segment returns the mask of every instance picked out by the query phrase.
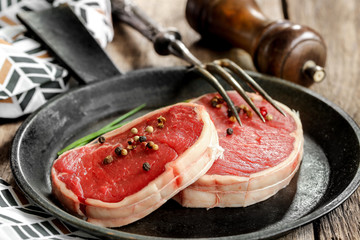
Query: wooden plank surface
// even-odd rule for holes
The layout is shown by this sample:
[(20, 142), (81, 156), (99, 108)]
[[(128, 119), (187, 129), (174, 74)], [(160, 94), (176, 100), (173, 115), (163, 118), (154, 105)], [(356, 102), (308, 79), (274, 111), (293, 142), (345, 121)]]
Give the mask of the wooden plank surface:
[[(360, 6), (359, 1), (355, 0), (340, 1), (336, 0), (316, 1), (302, 1), (290, 0), (289, 3), (289, 17), (298, 23), (310, 26), (318, 31), (323, 37), (327, 45), (327, 51), (328, 55), (326, 68), (327, 74), (327, 79), (324, 83), (312, 86), (311, 89), (319, 93), (341, 107), (359, 124), (360, 122), (360, 67), (360, 40), (359, 36), (360, 30), (360, 18), (359, 14)], [(360, 207), (359, 209), (360, 190), (358, 189), (347, 201), (329, 214), (314, 223), (314, 233), (317, 239), (360, 239)]]
[[(322, 35), (327, 45), (328, 54), (326, 67), (327, 77), (325, 81), (319, 84), (312, 85), (310, 89), (318, 93), (343, 108), (356, 122), (360, 125), (360, 100), (359, 96), (360, 90), (360, 3), (356, 0), (305, 0), (301, 1), (295, 0), (288, 0), (290, 19), (294, 22), (312, 27)], [(195, 55), (203, 61), (209, 61), (217, 58), (228, 57), (236, 60), (239, 64), (248, 69), (253, 69), (249, 56), (240, 49), (209, 49), (199, 43), (200, 37), (195, 31), (190, 28), (185, 19), (184, 12), (186, 0), (137, 0), (136, 3), (144, 9), (146, 13), (164, 26), (174, 26), (181, 32), (185, 43)], [(299, 240), (318, 239), (360, 239), (360, 188), (352, 196), (336, 209), (320, 219), (297, 229), (282, 237), (281, 240), (295, 239)], [(127, 71), (140, 68), (185, 65), (183, 61), (171, 56), (159, 56), (152, 50), (152, 44), (136, 32), (125, 26), (115, 25), (116, 34), (114, 40), (106, 49), (113, 60), (120, 69)], [(2, 121), (0, 125), (0, 177), (15, 185), (9, 165), (9, 152), (12, 140), (16, 130), (24, 119)], [(277, 19), (282, 17), (280, 0), (257, 0), (264, 13), (271, 19)]]

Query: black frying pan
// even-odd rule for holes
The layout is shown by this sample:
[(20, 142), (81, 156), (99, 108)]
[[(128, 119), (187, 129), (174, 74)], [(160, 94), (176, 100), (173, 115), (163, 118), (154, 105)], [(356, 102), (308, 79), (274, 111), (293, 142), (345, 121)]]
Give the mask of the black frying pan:
[[(17, 183), (29, 198), (36, 204), (65, 222), (103, 238), (127, 238), (156, 239), (160, 237), (171, 238), (219, 238), (254, 239), (280, 236), (293, 229), (316, 219), (338, 206), (356, 190), (360, 182), (360, 130), (354, 121), (338, 107), (320, 96), (300, 86), (278, 79), (254, 73), (249, 73), (261, 86), (277, 100), (300, 112), (305, 134), (305, 147), (303, 161), (299, 171), (288, 186), (266, 201), (244, 208), (232, 208), (198, 209), (184, 208), (171, 200), (150, 215), (134, 223), (120, 228), (110, 229), (96, 226), (79, 219), (63, 210), (51, 194), (50, 169), (57, 152), (69, 143), (107, 123), (120, 114), (145, 102), (148, 108), (138, 114), (142, 114), (147, 111), (214, 91), (205, 81), (188, 72), (186, 68), (162, 68), (138, 70), (121, 75), (117, 72), (104, 81), (94, 81), (55, 98), (25, 120), (15, 136), (11, 151), (11, 167)], [(90, 72), (95, 65), (87, 65)]]

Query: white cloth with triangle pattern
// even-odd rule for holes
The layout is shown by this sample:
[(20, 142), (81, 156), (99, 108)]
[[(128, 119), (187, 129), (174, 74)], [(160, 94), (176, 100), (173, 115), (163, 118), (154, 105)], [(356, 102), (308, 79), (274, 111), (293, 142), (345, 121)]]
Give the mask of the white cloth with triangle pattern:
[(16, 19), (16, 14), (21, 11), (34, 11), (41, 10), (62, 4), (67, 3), (84, 24), (93, 36), (103, 48), (112, 40), (114, 35), (111, 18), (111, 6), (109, 0), (25, 0), (20, 1), (14, 0), (12, 1), (0, 1), (0, 118), (16, 118), (33, 112), (54, 96), (60, 93), (67, 91), (69, 87), (69, 74), (67, 70), (57, 64), (47, 51), (43, 49), (39, 43), (32, 39), (25, 36), (26, 28)]

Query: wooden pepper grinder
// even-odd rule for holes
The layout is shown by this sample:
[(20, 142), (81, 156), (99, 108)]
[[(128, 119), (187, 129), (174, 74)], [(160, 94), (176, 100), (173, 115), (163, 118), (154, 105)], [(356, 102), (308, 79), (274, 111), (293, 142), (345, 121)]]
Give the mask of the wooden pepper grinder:
[(253, 59), (254, 64), (258, 71), (264, 73), (272, 75), (298, 83), (302, 85), (308, 86), (315, 82), (321, 82), (325, 77), (325, 72), (323, 68), (326, 60), (326, 46), (321, 36), (311, 28), (292, 23), (286, 20), (281, 20), (273, 21), (266, 18), (254, 0), (188, 0), (186, 8), (186, 17), (190, 25), (206, 39), (215, 38), (225, 40), (234, 46), (241, 48), (250, 53)]

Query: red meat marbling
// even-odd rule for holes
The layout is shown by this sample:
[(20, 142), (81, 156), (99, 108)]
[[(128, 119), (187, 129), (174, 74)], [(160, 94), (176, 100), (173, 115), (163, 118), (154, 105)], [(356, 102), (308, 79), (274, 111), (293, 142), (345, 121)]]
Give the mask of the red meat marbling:
[[(96, 140), (88, 145), (68, 151), (59, 157), (53, 164), (52, 171), (53, 192), (66, 208), (81, 216), (86, 217), (88, 221), (99, 225), (112, 227), (125, 225), (143, 217), (153, 211), (178, 192), (195, 181), (209, 169), (213, 162), (222, 152), (218, 144), (218, 139), (215, 128), (208, 114), (202, 106), (189, 103), (181, 103), (152, 112), (118, 129), (104, 135), (105, 143), (100, 143)], [(133, 140), (135, 136), (146, 136), (146, 142), (151, 141), (158, 145), (158, 150), (150, 149), (143, 143), (136, 141), (129, 145), (137, 148), (128, 151), (127, 156), (117, 155), (114, 151), (116, 147), (127, 148), (129, 141)], [(158, 119), (162, 115), (166, 120), (163, 128), (158, 127)], [(102, 163), (107, 156), (112, 156), (112, 162), (108, 164)], [(142, 166), (146, 162), (150, 164), (150, 170), (146, 171)], [(153, 132), (144, 131), (148, 125), (153, 127)], [(131, 128), (136, 128), (138, 131), (137, 135), (131, 132)]]
[[(242, 109), (240, 116), (243, 126), (229, 120), (226, 103), (220, 108), (212, 107), (210, 101), (216, 94), (207, 94), (196, 99), (192, 102), (204, 105), (209, 113), (216, 127), (219, 138), (220, 146), (224, 148), (224, 157), (217, 159), (208, 172), (197, 181), (175, 197), (183, 206), (192, 207), (230, 207), (247, 206), (266, 199), (273, 195), (288, 184), (298, 168), (303, 154), (303, 135), (301, 123), (298, 115), (283, 104), (278, 103), (286, 113), (286, 117), (277, 111), (259, 95), (253, 93), (249, 93), (256, 106), (260, 108), (264, 115), (268, 114), (272, 116), (271, 120), (264, 122), (254, 114), (250, 118)], [(242, 98), (235, 91), (229, 91), (228, 94), (235, 104), (248, 106)], [(227, 128), (233, 128), (233, 134), (227, 134)]]

